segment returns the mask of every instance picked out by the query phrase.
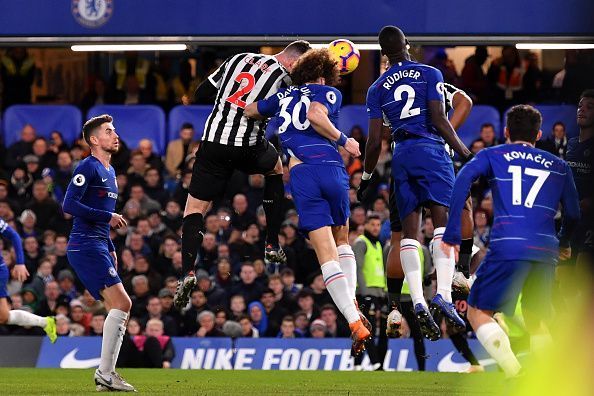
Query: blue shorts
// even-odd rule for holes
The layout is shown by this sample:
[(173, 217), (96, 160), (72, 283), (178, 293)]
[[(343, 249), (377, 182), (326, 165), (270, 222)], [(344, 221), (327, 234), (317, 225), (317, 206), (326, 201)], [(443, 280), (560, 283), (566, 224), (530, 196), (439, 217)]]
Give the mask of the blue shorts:
[(452, 161), (443, 144), (426, 139), (409, 139), (396, 143), (392, 164), (392, 177), (394, 181), (394, 187), (395, 199), (400, 218), (403, 219), (419, 207), (433, 202), (448, 207), (450, 200), (455, 179)]
[(506, 261), (496, 261), (485, 259), (477, 271), (477, 277), (471, 289), (468, 301), (469, 305), (482, 310), (501, 312), (507, 315), (513, 316), (520, 292), (522, 296), (522, 308), (530, 311), (539, 313), (544, 318), (549, 317), (551, 306), (551, 295), (555, 272), (555, 266), (551, 263), (531, 261), (512, 260)]
[(100, 291), (105, 288), (121, 282), (106, 243), (86, 242), (70, 241), (68, 245), (67, 255), (69, 263), (73, 268), (81, 282), (95, 299), (100, 300), (101, 298)]
[(349, 179), (345, 167), (303, 164), (298, 164), (290, 170), (290, 187), (294, 203), (299, 216), (299, 228), (306, 233), (326, 226), (341, 226), (346, 224), (350, 215), (349, 188)]
[(8, 297), (7, 288), (7, 286), (9, 278), (9, 273), (8, 268), (6, 264), (1, 264), (0, 267), (0, 298), (4, 298)]

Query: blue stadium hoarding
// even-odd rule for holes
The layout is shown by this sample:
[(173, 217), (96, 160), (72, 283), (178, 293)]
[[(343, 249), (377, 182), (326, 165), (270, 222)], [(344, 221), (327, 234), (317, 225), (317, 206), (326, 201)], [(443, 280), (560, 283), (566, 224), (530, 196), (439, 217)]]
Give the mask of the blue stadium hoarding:
[[(177, 338), (172, 339), (176, 355), (171, 363), (171, 368), (192, 369), (246, 370), (338, 370), (347, 371), (353, 369), (353, 362), (350, 356), (350, 340), (345, 338), (308, 339), (242, 338), (234, 340), (227, 338)], [(44, 338), (35, 367), (44, 368), (87, 368), (98, 367), (101, 348), (101, 337), (62, 337), (54, 345)], [(426, 342), (427, 354), (426, 371), (458, 372), (469, 366), (447, 339), (435, 342)], [(388, 349), (384, 362), (384, 369), (390, 371), (414, 371), (418, 369), (411, 339), (389, 340)], [(487, 357), (486, 353), (476, 340), (469, 340), (470, 346), (487, 370), (496, 370), (495, 362)], [(362, 362), (363, 369), (372, 369), (369, 359), (366, 355)]]
[(391, 24), (401, 26), (408, 35), (504, 35), (594, 36), (594, 2), (589, 0), (498, 0), (451, 0), (447, 1), (425, 0), (408, 1), (398, 0), (370, 0), (362, 7), (359, 0), (344, 0), (339, 3), (315, 0), (290, 0), (275, 2), (261, 0), (237, 1), (178, 0), (174, 1), (148, 0), (32, 0), (26, 1), (0, 0), (0, 36), (17, 36), (27, 38), (43, 36), (204, 36), (255, 36), (260, 37), (297, 36), (375, 36), (382, 25)]

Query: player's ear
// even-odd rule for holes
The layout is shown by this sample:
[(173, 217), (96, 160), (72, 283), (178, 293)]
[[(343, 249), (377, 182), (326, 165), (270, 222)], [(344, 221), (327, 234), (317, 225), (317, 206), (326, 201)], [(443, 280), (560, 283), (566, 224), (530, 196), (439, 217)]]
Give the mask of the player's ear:
[(536, 137), (536, 141), (539, 141), (541, 139), (542, 135), (542, 130), (539, 130)]
[(509, 130), (507, 126), (504, 129), (504, 136), (507, 142), (508, 141), (510, 140)]

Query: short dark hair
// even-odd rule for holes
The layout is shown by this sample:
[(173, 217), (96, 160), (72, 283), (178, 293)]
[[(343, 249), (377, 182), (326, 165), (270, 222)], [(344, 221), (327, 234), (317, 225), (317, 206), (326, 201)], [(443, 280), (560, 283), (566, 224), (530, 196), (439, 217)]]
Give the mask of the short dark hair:
[(99, 126), (105, 123), (109, 123), (113, 122), (113, 117), (107, 114), (103, 114), (92, 118), (85, 122), (83, 126), (82, 132), (83, 138), (88, 145), (91, 146), (90, 138)]
[(332, 310), (336, 315), (337, 313), (337, 311), (335, 307), (331, 304), (324, 304), (320, 309), (320, 313), (327, 310)]
[(396, 54), (401, 52), (406, 47), (407, 41), (405, 36), (401, 29), (395, 26), (388, 25), (383, 27), (380, 32), (378, 36), (378, 40), (383, 54), (387, 56)]
[(293, 316), (291, 315), (287, 315), (282, 318), (282, 322), (290, 322), (294, 324), (295, 322), (295, 320)]
[(536, 141), (542, 122), (542, 117), (540, 112), (532, 106), (526, 105), (515, 105), (508, 112), (506, 126), (508, 128), (509, 136), (511, 141), (525, 141), (534, 143)]
[(194, 129), (194, 125), (193, 124), (188, 122), (184, 122), (181, 127), (180, 130), (183, 129)]
[(582, 92), (580, 96), (580, 100), (583, 98), (587, 98), (594, 99), (594, 89), (586, 89), (586, 90)]
[(491, 123), (483, 123), (481, 126), (480, 130), (482, 131), (485, 128), (493, 128), (491, 129), (495, 130), (495, 128), (493, 124)]
[(367, 223), (371, 221), (372, 220), (377, 220), (381, 222), (381, 217), (376, 214), (372, 214), (368, 216), (367, 217), (365, 223)]
[(308, 52), (298, 59), (293, 68), (291, 74), (291, 78), (294, 85), (302, 85), (306, 83), (315, 81), (319, 78), (325, 78), (325, 84), (331, 86), (337, 84), (339, 77), (339, 71), (337, 67), (337, 61), (333, 59), (327, 49), (315, 49)]
[(269, 288), (265, 288), (262, 292), (262, 295), (266, 294), (270, 294), (274, 295), (274, 291), (273, 290)]
[(554, 130), (556, 126), (562, 126), (565, 131), (566, 128), (564, 123), (560, 121), (556, 121), (553, 125), (552, 129)]
[(299, 56), (307, 52), (311, 49), (310, 43), (308, 41), (302, 40), (298, 40), (292, 42), (285, 47), (283, 51), (284, 52), (292, 53)]

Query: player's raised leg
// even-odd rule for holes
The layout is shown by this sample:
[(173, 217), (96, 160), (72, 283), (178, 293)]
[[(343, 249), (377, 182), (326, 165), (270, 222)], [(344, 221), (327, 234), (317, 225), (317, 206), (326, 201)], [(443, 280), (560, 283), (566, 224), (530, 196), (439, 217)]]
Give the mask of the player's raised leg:
[(101, 290), (101, 294), (109, 311), (104, 323), (102, 341), (101, 357), (99, 366), (94, 375), (96, 385), (98, 391), (108, 390), (113, 391), (135, 391), (134, 387), (128, 383), (116, 372), (115, 368), (126, 329), (126, 325), (131, 307), (131, 301), (123, 287), (122, 283), (120, 282)]
[(332, 226), (332, 232), (337, 248), (339, 264), (346, 278), (348, 286), (348, 291), (357, 309), (360, 318), (366, 328), (371, 332), (372, 330), (372, 326), (368, 319), (361, 311), (356, 298), (357, 278), (357, 267), (354, 253), (348, 242), (348, 223), (343, 226)]
[(321, 266), (322, 273), (326, 287), (336, 305), (347, 321), (352, 332), (353, 346), (353, 350), (357, 355), (364, 350), (364, 344), (371, 336), (369, 331), (362, 322), (359, 313), (351, 296), (347, 280), (345, 275), (340, 267), (336, 245), (330, 227), (326, 226), (309, 232), (309, 239), (315, 251)]
[(263, 201), (263, 206), (266, 218), (267, 230), (265, 253), (265, 260), (269, 263), (273, 263), (277, 265), (286, 263), (286, 256), (279, 244), (278, 236), (283, 218), (284, 183), (282, 179), (283, 173), (282, 161), (278, 158), (276, 165), (273, 171), (265, 175), (265, 183)]

